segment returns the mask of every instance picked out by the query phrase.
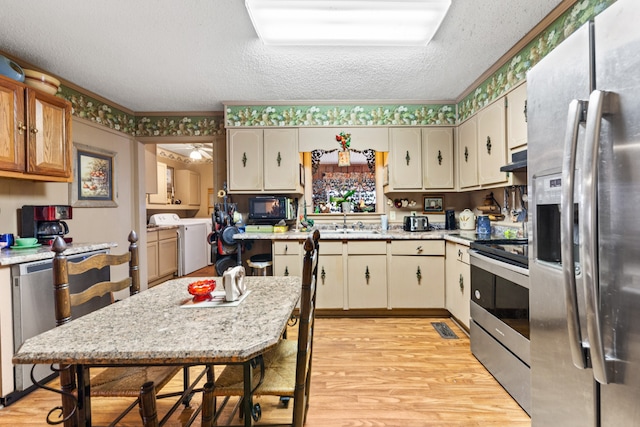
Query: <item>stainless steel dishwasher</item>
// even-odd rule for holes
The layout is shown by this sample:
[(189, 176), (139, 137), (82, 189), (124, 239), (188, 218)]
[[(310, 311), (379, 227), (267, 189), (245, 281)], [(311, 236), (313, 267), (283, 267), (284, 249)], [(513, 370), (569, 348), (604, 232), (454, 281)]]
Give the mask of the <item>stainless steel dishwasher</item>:
[[(55, 327), (55, 312), (53, 294), (53, 280), (52, 259), (17, 264), (11, 267), (12, 288), (13, 326), (14, 352), (20, 347), (25, 340)], [(15, 365), (14, 370), (14, 391), (3, 396), (0, 403), (6, 406), (35, 389), (30, 378), (31, 365)], [(70, 293), (80, 292), (95, 283), (110, 280), (110, 269), (106, 267), (100, 270), (93, 269), (81, 275), (71, 276), (69, 281)], [(110, 304), (111, 300), (109, 294), (99, 298), (95, 298), (83, 305), (72, 309), (72, 317), (76, 318)], [(54, 377), (48, 365), (37, 365), (34, 371), (34, 376), (38, 381)], [(67, 256), (70, 262), (77, 262), (97, 253), (107, 253), (106, 249)]]

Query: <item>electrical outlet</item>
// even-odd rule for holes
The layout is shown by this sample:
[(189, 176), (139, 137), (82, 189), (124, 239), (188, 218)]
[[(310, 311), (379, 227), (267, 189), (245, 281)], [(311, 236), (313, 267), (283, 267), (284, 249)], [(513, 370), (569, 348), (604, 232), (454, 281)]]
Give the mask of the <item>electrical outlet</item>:
[(415, 216), (417, 215), (417, 211), (411, 211), (410, 214), (411, 216)]
[(396, 212), (392, 210), (391, 209), (389, 216), (390, 221), (395, 221), (396, 219)]

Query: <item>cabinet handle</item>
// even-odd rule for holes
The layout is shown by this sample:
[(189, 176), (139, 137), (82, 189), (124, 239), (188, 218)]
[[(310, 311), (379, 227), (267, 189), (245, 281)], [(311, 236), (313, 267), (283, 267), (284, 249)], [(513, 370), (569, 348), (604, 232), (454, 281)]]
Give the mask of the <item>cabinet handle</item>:
[(19, 135), (23, 135), (24, 131), (28, 128), (26, 126), (22, 121), (18, 122), (18, 127), (17, 127)]
[(525, 122), (526, 124), (528, 120), (527, 109), (527, 100), (525, 100), (524, 104), (524, 108), (523, 112), (525, 120)]
[(34, 127), (35, 128), (32, 128), (30, 129), (31, 133), (36, 134), (38, 133), (38, 129)]
[(246, 152), (243, 152), (242, 160), (243, 166), (244, 167), (246, 167), (247, 159)]
[(407, 166), (409, 166), (410, 160), (411, 159), (410, 156), (409, 152), (407, 149), (405, 158), (406, 160)]
[(463, 292), (464, 290), (464, 281), (463, 276), (461, 273), (459, 279), (459, 283), (460, 291)]
[(438, 150), (438, 154), (437, 158), (439, 165), (442, 165), (442, 162), (443, 158), (441, 154), (441, 150)]
[(422, 246), (418, 246), (416, 249), (417, 254), (418, 253), (421, 253), (423, 251), (423, 247)]
[(465, 146), (464, 154), (465, 160), (465, 162), (468, 162), (469, 152), (468, 153), (468, 148), (469, 147)]
[(288, 266), (285, 266), (284, 276), (289, 276)]
[(326, 273), (324, 267), (324, 265), (321, 270), (321, 276), (320, 274), (322, 281), (323, 286), (325, 283)]
[(282, 159), (280, 151), (279, 151), (276, 159), (277, 161), (278, 167), (282, 166), (281, 165), (281, 161)]
[(487, 152), (490, 156), (491, 153), (491, 146), (492, 148), (491, 140), (490, 136), (487, 136), (487, 140), (486, 144)]
[(417, 268), (416, 275), (418, 282), (419, 285), (421, 285), (421, 278), (422, 280), (421, 270), (419, 266)]
[(287, 253), (288, 249), (288, 245), (285, 245), (285, 247), (284, 252)]
[(370, 278), (370, 274), (368, 266), (366, 266), (365, 275), (366, 283), (368, 286)]
[(459, 248), (458, 253), (458, 257), (461, 258), (462, 256), (462, 252)]

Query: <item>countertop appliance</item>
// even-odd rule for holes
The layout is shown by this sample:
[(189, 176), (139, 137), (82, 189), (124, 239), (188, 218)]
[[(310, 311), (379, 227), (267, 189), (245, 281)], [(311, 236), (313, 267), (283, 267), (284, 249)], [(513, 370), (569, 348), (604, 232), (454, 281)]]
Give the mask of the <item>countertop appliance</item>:
[[(25, 340), (55, 327), (55, 318), (53, 298), (53, 280), (52, 259), (17, 264), (11, 267), (14, 347), (14, 353), (20, 347)], [(35, 389), (30, 377), (31, 365), (15, 365), (14, 370), (14, 391), (2, 396), (1, 403), (6, 406)], [(83, 274), (70, 277), (69, 283), (70, 291), (75, 293), (83, 290), (95, 283), (110, 280), (110, 269), (106, 267), (100, 270), (93, 269)], [(103, 295), (73, 309), (73, 317), (76, 318), (110, 304), (110, 295)], [(36, 365), (34, 375), (38, 381), (53, 375), (48, 365)], [(78, 262), (98, 253), (106, 253), (106, 250), (99, 250), (68, 256), (68, 262)]]
[(640, 161), (640, 81), (638, 77), (640, 34), (634, 30), (640, 17), (640, 3), (632, 0), (619, 0), (566, 39), (528, 73), (528, 180), (530, 188), (532, 248), (530, 253), (531, 299), (532, 426), (583, 426), (615, 427), (640, 425), (640, 267), (639, 222), (636, 215), (640, 207), (639, 177)]
[(171, 213), (152, 214), (149, 220), (149, 225), (154, 225), (158, 226), (167, 225), (173, 225), (178, 226), (178, 276), (183, 276), (205, 267), (211, 264), (210, 254), (211, 250), (208, 240), (208, 236), (212, 232), (213, 226), (211, 218), (182, 218), (175, 214)]
[(64, 220), (72, 219), (72, 207), (67, 205), (23, 205), (20, 211), (20, 228), (19, 233), (21, 237), (37, 237), (39, 243), (50, 245), (57, 236), (62, 236), (67, 243), (72, 243), (72, 238), (65, 235), (69, 233), (68, 225)]
[(470, 311), (471, 315), (470, 330), (471, 351), (474, 355), (528, 414), (531, 410), (530, 387), (529, 296), (528, 257), (528, 241), (524, 239), (488, 239), (472, 241), (470, 245), (471, 291)]
[(415, 215), (411, 216), (405, 216), (404, 218), (403, 227), (404, 231), (416, 232), (421, 231), (428, 231), (430, 230), (428, 218), (427, 216), (420, 216)]
[(258, 196), (248, 198), (249, 208), (248, 219), (256, 223), (262, 223), (275, 224), (281, 220), (293, 220), (296, 218), (295, 205), (294, 201), (290, 198), (283, 196)]

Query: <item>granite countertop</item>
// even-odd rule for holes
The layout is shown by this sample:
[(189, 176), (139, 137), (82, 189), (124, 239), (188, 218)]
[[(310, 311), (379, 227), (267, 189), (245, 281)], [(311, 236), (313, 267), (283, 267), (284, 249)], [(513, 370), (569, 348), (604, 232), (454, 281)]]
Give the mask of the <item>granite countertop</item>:
[(173, 229), (178, 229), (180, 225), (158, 225), (160, 226), (154, 225), (147, 225), (146, 231), (157, 231)]
[[(13, 364), (79, 363), (93, 365), (115, 364), (128, 365), (153, 364), (195, 364), (241, 362), (249, 360), (277, 343), (301, 294), (301, 281), (299, 277), (250, 276), (244, 278), (250, 293), (237, 307), (219, 307), (183, 308), (180, 303), (192, 299), (186, 288), (195, 279), (191, 278), (174, 279), (91, 313), (25, 341), (13, 358)], [(217, 282), (220, 287), (222, 279), (218, 277)]]
[[(11, 249), (5, 248), (0, 251), (0, 266), (6, 266), (28, 262), (48, 259), (52, 259), (56, 253), (51, 251), (51, 246), (47, 245), (43, 245), (37, 248), (27, 249)], [(118, 246), (116, 242), (98, 243), (79, 243), (75, 242), (67, 244), (67, 248), (64, 253), (69, 255), (87, 252), (95, 250), (106, 249)]]
[[(475, 240), (476, 233), (473, 231), (468, 232), (457, 230), (436, 230), (425, 232), (408, 232), (400, 229), (384, 231), (376, 230), (357, 230), (347, 229), (347, 233), (340, 231), (336, 231), (332, 229), (320, 229), (321, 236), (321, 240), (447, 240), (466, 245), (469, 245), (471, 241)], [(309, 233), (305, 231), (287, 231), (289, 232), (271, 233), (242, 233), (234, 234), (233, 238), (237, 240), (305, 240)]]

